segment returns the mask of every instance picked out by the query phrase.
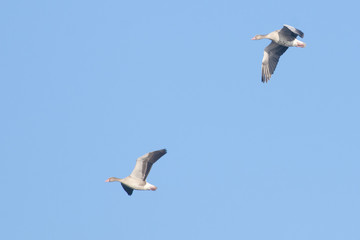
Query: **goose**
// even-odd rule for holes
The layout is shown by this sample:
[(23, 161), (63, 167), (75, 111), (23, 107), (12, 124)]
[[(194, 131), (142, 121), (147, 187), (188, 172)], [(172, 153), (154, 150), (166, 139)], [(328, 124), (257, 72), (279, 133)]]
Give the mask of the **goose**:
[(297, 36), (304, 37), (304, 33), (298, 29), (288, 25), (284, 24), (283, 28), (281, 30), (277, 30), (265, 35), (257, 35), (251, 39), (253, 40), (268, 39), (272, 40), (270, 44), (264, 49), (264, 55), (262, 61), (262, 82), (268, 82), (274, 72), (280, 57), (289, 47), (299, 47), (303, 48), (307, 45), (305, 43), (296, 39)]
[(137, 190), (149, 190), (156, 191), (157, 187), (145, 181), (150, 171), (153, 164), (165, 154), (168, 153), (166, 149), (159, 150), (147, 153), (137, 159), (136, 164), (131, 174), (127, 177), (122, 179), (114, 177), (109, 178), (104, 182), (120, 182), (122, 186), (129, 196), (132, 195), (134, 189)]

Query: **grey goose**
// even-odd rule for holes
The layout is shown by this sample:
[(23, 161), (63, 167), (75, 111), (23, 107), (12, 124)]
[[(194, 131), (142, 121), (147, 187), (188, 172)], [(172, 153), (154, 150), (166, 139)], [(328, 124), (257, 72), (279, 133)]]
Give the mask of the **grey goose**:
[(137, 190), (149, 190), (156, 191), (157, 187), (145, 181), (151, 169), (152, 165), (166, 153), (166, 149), (150, 152), (142, 156), (137, 159), (136, 164), (131, 174), (127, 177), (122, 179), (120, 178), (112, 177), (108, 178), (105, 182), (120, 182), (122, 186), (129, 196), (132, 195), (134, 189)]
[(304, 33), (298, 29), (288, 25), (284, 24), (284, 26), (281, 30), (277, 30), (265, 35), (257, 35), (251, 39), (253, 40), (268, 39), (272, 40), (270, 44), (266, 47), (264, 51), (264, 55), (262, 61), (262, 82), (267, 82), (271, 77), (274, 72), (279, 60), (280, 56), (290, 47), (299, 47), (303, 48), (307, 45), (305, 43), (296, 39), (297, 36), (304, 37)]

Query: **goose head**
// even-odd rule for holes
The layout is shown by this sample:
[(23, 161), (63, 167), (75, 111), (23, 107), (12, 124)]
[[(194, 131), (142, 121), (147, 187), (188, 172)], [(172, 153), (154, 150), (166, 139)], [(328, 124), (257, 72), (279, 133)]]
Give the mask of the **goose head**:
[(122, 179), (114, 177), (111, 177), (106, 180), (104, 181), (107, 182), (114, 182), (115, 181), (122, 182)]
[(258, 40), (263, 39), (267, 36), (265, 35), (256, 35), (250, 40)]

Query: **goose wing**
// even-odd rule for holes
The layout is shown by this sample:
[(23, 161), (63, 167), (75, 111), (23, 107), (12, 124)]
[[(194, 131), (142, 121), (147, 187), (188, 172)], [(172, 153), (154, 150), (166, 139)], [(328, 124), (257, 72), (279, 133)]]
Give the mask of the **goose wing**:
[(265, 48), (262, 63), (262, 82), (266, 82), (270, 79), (272, 74), (273, 74), (278, 63), (280, 56), (289, 48), (278, 44), (273, 41)]
[(279, 32), (280, 39), (281, 38), (283, 38), (283, 40), (290, 41), (294, 40), (297, 36), (300, 36), (302, 38), (304, 37), (304, 33), (301, 30), (297, 29), (296, 28), (289, 25), (284, 24), (284, 26)]
[(154, 151), (146, 154), (142, 156), (137, 159), (135, 167), (130, 175), (132, 177), (140, 179), (144, 181), (145, 181), (150, 171), (153, 164), (159, 159), (167, 152), (166, 149), (161, 149), (163, 150)]
[(133, 192), (134, 189), (133, 189), (122, 183), (121, 184), (123, 188), (127, 193), (130, 197), (131, 196)]

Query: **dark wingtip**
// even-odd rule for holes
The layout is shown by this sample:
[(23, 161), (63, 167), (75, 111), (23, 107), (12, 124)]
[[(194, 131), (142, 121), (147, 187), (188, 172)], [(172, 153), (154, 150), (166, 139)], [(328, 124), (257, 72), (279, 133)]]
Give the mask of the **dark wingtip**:
[(269, 79), (266, 79), (268, 78), (264, 75), (263, 74), (261, 80), (263, 83), (267, 83)]
[(262, 81), (263, 83), (267, 83), (270, 79), (269, 79), (266, 77), (262, 77)]
[(167, 149), (160, 149), (162, 150), (157, 150), (164, 154), (168, 153), (167, 152)]

